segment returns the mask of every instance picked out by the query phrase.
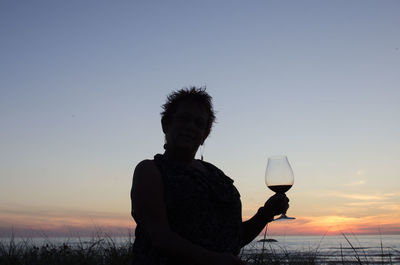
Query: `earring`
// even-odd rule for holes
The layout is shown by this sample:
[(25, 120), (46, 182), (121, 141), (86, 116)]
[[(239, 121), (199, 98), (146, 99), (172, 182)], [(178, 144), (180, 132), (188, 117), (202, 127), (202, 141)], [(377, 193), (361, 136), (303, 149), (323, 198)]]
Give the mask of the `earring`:
[(204, 142), (201, 146), (200, 151), (201, 157), (201, 161), (203, 161), (203, 157), (205, 145)]

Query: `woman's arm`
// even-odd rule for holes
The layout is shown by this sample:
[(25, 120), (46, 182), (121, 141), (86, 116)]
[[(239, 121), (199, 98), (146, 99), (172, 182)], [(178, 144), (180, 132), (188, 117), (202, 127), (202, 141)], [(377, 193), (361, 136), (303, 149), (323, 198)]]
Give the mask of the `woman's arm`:
[(267, 223), (272, 221), (275, 215), (281, 214), (287, 210), (289, 206), (288, 204), (289, 200), (285, 194), (275, 194), (267, 200), (264, 206), (260, 208), (254, 216), (250, 219), (242, 223), (243, 232), (242, 243), (242, 247), (254, 240), (262, 230)]
[(170, 230), (166, 214), (165, 206), (163, 197), (164, 195), (162, 180), (160, 174), (153, 161), (149, 160), (145, 160), (138, 164), (134, 172), (133, 183), (131, 192), (132, 210), (132, 215), (137, 223), (140, 223), (150, 236), (153, 246), (159, 251), (172, 258), (185, 262), (202, 265), (217, 264), (227, 264), (234, 265), (244, 264), (240, 259), (230, 254), (223, 254), (210, 251), (194, 244)]

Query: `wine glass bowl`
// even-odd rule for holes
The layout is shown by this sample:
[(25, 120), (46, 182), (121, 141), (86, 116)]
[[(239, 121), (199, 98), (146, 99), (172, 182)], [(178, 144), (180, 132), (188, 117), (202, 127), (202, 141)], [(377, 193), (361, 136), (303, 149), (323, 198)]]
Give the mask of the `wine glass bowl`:
[[(267, 166), (265, 176), (265, 182), (268, 188), (277, 193), (283, 194), (291, 188), (294, 183), (294, 175), (292, 169), (286, 156), (274, 156), (268, 158)], [(293, 217), (287, 217), (285, 212), (280, 217), (274, 220), (291, 219), (296, 219)]]

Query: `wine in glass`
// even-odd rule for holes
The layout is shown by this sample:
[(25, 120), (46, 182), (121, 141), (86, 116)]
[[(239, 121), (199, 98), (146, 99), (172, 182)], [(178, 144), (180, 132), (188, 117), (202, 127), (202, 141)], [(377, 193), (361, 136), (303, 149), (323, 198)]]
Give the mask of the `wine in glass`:
[[(268, 158), (267, 166), (265, 176), (265, 182), (268, 188), (277, 193), (284, 193), (288, 191), (292, 186), (294, 182), (294, 175), (292, 169), (286, 156), (274, 156)], [(295, 219), (294, 217), (287, 217), (285, 212), (280, 217), (274, 220), (274, 221), (278, 220), (282, 220)]]

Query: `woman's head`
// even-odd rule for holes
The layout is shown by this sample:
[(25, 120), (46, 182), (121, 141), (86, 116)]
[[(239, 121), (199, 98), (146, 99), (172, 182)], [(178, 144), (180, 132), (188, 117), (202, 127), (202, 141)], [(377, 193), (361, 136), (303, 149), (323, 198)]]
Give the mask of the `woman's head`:
[(198, 145), (202, 144), (209, 134), (215, 120), (215, 116), (212, 103), (212, 97), (202, 88), (191, 87), (175, 91), (168, 95), (166, 103), (162, 106), (164, 111), (161, 114), (161, 119), (163, 130), (166, 136), (167, 143), (170, 144), (172, 143), (180, 145), (191, 145), (197, 149)]

